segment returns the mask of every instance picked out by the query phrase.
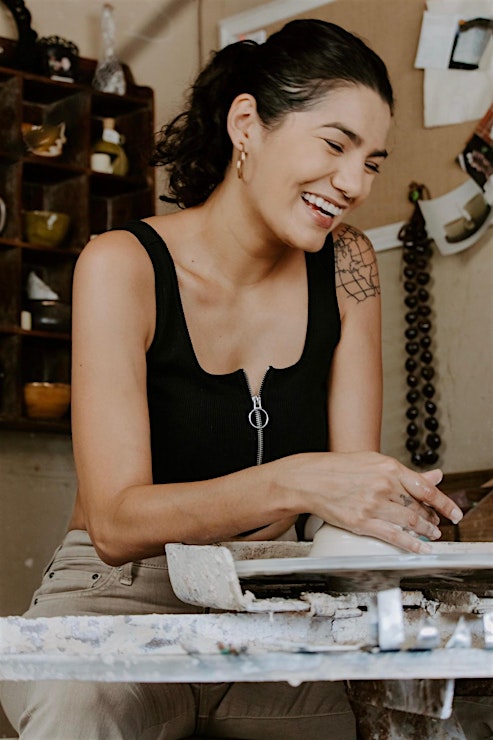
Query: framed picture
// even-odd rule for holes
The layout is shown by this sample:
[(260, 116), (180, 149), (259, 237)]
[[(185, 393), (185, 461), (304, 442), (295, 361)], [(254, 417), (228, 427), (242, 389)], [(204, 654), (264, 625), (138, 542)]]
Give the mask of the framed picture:
[(72, 42), (57, 36), (52, 36), (39, 39), (37, 43), (38, 53), (42, 73), (55, 80), (70, 82), (74, 82), (77, 78), (78, 74), (78, 69), (79, 51), (77, 46)]

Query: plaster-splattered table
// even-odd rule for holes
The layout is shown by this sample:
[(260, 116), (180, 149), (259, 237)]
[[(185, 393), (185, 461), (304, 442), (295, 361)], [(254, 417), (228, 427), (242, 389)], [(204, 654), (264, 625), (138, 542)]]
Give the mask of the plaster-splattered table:
[[(227, 611), (219, 613), (179, 615), (145, 615), (102, 617), (80, 616), (27, 620), (17, 616), (0, 619), (0, 680), (60, 679), (163, 682), (287, 681), (295, 686), (304, 681), (348, 680), (362, 738), (380, 726), (378, 738), (401, 738), (403, 717), (422, 738), (463, 738), (450, 715), (455, 678), (492, 679), (493, 669), (493, 593), (488, 589), (493, 580), (492, 545), (468, 547), (459, 563), (452, 552), (435, 551), (435, 566), (422, 560), (395, 568), (396, 564), (361, 563), (315, 564), (304, 543), (258, 543), (252, 546), (229, 544), (196, 548), (178, 545), (168, 546), (170, 574), (177, 594), (184, 600)], [(424, 628), (434, 628), (435, 642), (422, 642)], [(467, 641), (456, 640), (459, 624), (466, 625)], [(363, 581), (377, 590), (360, 590)], [(381, 626), (387, 619), (389, 634), (384, 635)]]

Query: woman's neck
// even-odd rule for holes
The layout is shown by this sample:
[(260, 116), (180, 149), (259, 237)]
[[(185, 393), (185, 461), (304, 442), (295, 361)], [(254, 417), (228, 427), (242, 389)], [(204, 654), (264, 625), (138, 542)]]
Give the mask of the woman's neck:
[(228, 191), (219, 186), (204, 204), (174, 214), (174, 224), (169, 223), (170, 229), (167, 243), (175, 241), (179, 248), (179, 255), (176, 255), (182, 267), (221, 283), (239, 287), (257, 284), (270, 277), (274, 271), (287, 260), (293, 257), (292, 249), (268, 236), (267, 229), (257, 225), (258, 219), (254, 219), (253, 214), (247, 213), (244, 205), (228, 196)]

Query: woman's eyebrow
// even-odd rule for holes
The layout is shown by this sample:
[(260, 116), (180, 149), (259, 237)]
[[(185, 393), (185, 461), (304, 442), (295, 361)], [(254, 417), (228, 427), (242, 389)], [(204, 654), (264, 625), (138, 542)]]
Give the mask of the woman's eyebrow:
[[(354, 144), (358, 146), (362, 144), (362, 139), (358, 134), (351, 130), (347, 129), (345, 125), (339, 122), (332, 122), (330, 123), (325, 123), (322, 127), (332, 128), (336, 128), (347, 136)], [(389, 154), (387, 150), (383, 149), (384, 150), (376, 150), (368, 156), (374, 157), (378, 157), (387, 158)]]

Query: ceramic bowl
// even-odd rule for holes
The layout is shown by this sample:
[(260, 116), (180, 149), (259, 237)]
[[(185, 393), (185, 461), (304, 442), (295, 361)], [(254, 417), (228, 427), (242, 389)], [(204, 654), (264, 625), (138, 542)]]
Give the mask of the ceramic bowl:
[(46, 210), (30, 210), (23, 212), (24, 231), (26, 240), (30, 243), (43, 246), (52, 247), (57, 247), (62, 244), (67, 234), (70, 223), (70, 216), (64, 213)]
[(35, 419), (56, 420), (62, 418), (68, 410), (71, 398), (71, 388), (70, 384), (60, 383), (38, 382), (32, 382), (24, 384), (24, 399), (27, 418)]
[(71, 328), (71, 305), (60, 300), (42, 299), (29, 301), (29, 306), (32, 317), (32, 329), (43, 331), (53, 331), (63, 333), (69, 333)]
[(325, 523), (316, 532), (313, 538), (313, 543), (310, 553), (310, 557), (332, 557), (355, 556), (386, 555), (402, 555), (407, 554), (406, 551), (373, 537), (358, 535), (338, 527)]
[(49, 157), (57, 157), (61, 155), (63, 147), (66, 142), (65, 129), (65, 123), (64, 122), (54, 125), (47, 124), (39, 125), (34, 125), (26, 123), (22, 123), (22, 133), (27, 150), (38, 156)]

